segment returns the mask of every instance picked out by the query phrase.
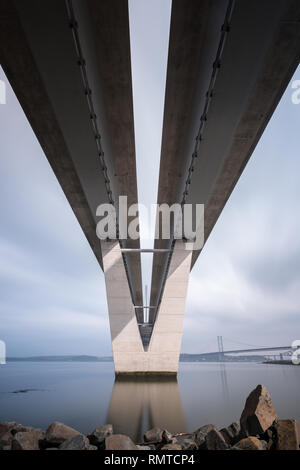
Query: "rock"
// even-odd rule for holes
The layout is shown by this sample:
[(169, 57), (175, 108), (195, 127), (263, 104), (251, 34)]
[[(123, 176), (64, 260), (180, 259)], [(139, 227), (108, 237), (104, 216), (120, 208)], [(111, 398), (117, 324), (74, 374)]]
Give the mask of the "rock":
[(18, 426), (22, 426), (18, 423), (13, 421), (11, 422), (6, 422), (8, 421), (0, 423), (0, 437), (3, 433), (4, 434), (8, 432), (11, 432), (12, 429)]
[(72, 428), (62, 423), (58, 422), (53, 422), (47, 429), (45, 435), (45, 439), (48, 444), (56, 445), (60, 445), (61, 444), (66, 440), (76, 435), (80, 434), (79, 432)]
[(267, 443), (266, 450), (276, 450), (276, 446), (275, 442), (274, 442), (271, 440), (270, 439)]
[(110, 424), (106, 424), (102, 426), (95, 429), (92, 433), (88, 435), (89, 442), (93, 445), (100, 449), (105, 447), (105, 440), (108, 436), (113, 434), (113, 426)]
[(163, 438), (163, 430), (157, 427), (156, 427), (147, 431), (144, 435), (144, 440), (147, 442), (161, 442)]
[(174, 443), (168, 443), (170, 444), (166, 444), (162, 446), (160, 450), (182, 450), (182, 449), (181, 445)]
[(231, 450), (265, 450), (265, 445), (262, 443), (266, 441), (261, 441), (257, 438), (252, 436), (245, 438), (240, 441), (231, 448)]
[(204, 447), (205, 447), (205, 443), (206, 437), (209, 432), (214, 429), (217, 430), (216, 426), (212, 425), (213, 424), (209, 424), (201, 427), (196, 431), (194, 433), (194, 439), (199, 448)]
[(37, 429), (33, 431), (21, 432), (16, 433), (12, 441), (12, 445), (11, 446), (12, 450), (39, 450), (39, 445), (40, 441), (44, 438), (44, 433), (40, 430)]
[(225, 440), (224, 437), (221, 432), (216, 429), (212, 429), (206, 436), (205, 445), (207, 450), (225, 450), (229, 448), (229, 446)]
[(94, 451), (98, 451), (98, 450), (97, 446), (89, 445), (87, 449), (85, 450)]
[(137, 447), (129, 437), (125, 435), (119, 434), (113, 434), (115, 435), (108, 436), (105, 440), (105, 449), (108, 450), (138, 450)]
[(194, 434), (189, 434), (191, 435), (187, 435), (177, 436), (176, 439), (175, 444), (179, 444), (183, 450), (196, 450), (198, 449), (198, 445), (196, 443), (194, 439)]
[(21, 424), (18, 424), (12, 428), (10, 432), (14, 435), (20, 432), (33, 432), (37, 429), (30, 426), (25, 426)]
[(168, 443), (174, 443), (176, 442), (176, 438), (167, 430), (163, 430), (162, 437), (162, 441), (167, 444)]
[(272, 404), (271, 398), (266, 388), (262, 385), (258, 385), (250, 394), (247, 399), (245, 406), (240, 419), (241, 428), (243, 435), (247, 436), (252, 435), (258, 435), (264, 433), (274, 422), (278, 418)]
[(296, 420), (290, 419), (286, 419), (284, 420), (279, 420), (277, 426), (277, 437), (276, 450), (299, 450), (300, 442), (300, 424)]
[(266, 442), (266, 450), (275, 450), (276, 446), (277, 437), (277, 423), (275, 423), (276, 425), (271, 426), (270, 428), (265, 431), (265, 433), (264, 433), (259, 436), (260, 438), (260, 440), (262, 440)]
[(96, 446), (91, 445), (88, 439), (84, 435), (80, 434), (76, 434), (68, 439), (62, 443), (59, 447), (60, 450), (98, 450)]
[(137, 450), (150, 450), (148, 451), (152, 450), (150, 446), (138, 445), (136, 445)]
[(12, 443), (13, 437), (11, 433), (10, 432), (6, 432), (6, 433), (1, 434), (0, 439), (0, 450), (4, 450), (4, 447), (8, 447), (10, 448)]
[(14, 435), (18, 432), (28, 432), (33, 431), (36, 429), (30, 426), (25, 426), (19, 423), (12, 421), (10, 422), (4, 422), (0, 423), (0, 436), (3, 434), (7, 433), (5, 432), (9, 432), (13, 435)]
[(263, 450), (269, 450), (268, 446), (268, 442), (264, 440), (260, 439), (259, 440), (263, 448)]
[(241, 430), (240, 423), (236, 422), (234, 422), (229, 426), (220, 430), (220, 431), (224, 438), (227, 443), (227, 444), (232, 445), (239, 441), (240, 437)]

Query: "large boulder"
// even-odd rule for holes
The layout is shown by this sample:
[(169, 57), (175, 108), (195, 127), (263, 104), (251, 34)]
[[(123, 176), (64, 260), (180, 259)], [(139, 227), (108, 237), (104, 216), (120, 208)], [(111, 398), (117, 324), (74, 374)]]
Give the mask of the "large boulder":
[(161, 442), (163, 439), (163, 435), (164, 431), (161, 429), (157, 427), (156, 427), (149, 430), (144, 434), (144, 438), (145, 442)]
[(61, 444), (68, 439), (80, 433), (76, 430), (60, 422), (53, 422), (47, 429), (45, 435), (45, 441), (49, 444), (56, 446), (60, 445)]
[(216, 429), (212, 429), (206, 436), (205, 444), (207, 450), (225, 450), (229, 448), (229, 446), (225, 440), (224, 437), (220, 431)]
[(217, 430), (216, 426), (211, 424), (209, 424), (201, 427), (197, 430), (194, 433), (194, 439), (199, 449), (204, 448), (205, 446), (206, 437), (209, 432), (214, 429)]
[(300, 424), (296, 420), (292, 419), (286, 419), (284, 420), (279, 420), (277, 424), (277, 441), (276, 446), (277, 450), (299, 450), (300, 442)]
[(240, 441), (231, 448), (231, 450), (265, 450), (266, 448), (266, 443), (253, 436), (252, 436), (245, 438)]
[(113, 426), (110, 424), (106, 424), (102, 426), (95, 429), (92, 433), (88, 435), (88, 438), (90, 442), (90, 444), (95, 446), (100, 449), (104, 448), (105, 446), (105, 438), (113, 434)]
[(241, 429), (244, 436), (252, 435), (253, 436), (264, 433), (274, 422), (277, 418), (276, 411), (275, 413), (270, 395), (264, 385), (258, 385), (250, 394), (247, 399), (240, 419)]
[(116, 434), (114, 435), (108, 436), (105, 440), (105, 449), (108, 450), (138, 450), (137, 447), (131, 439), (131, 438), (125, 435), (120, 434)]
[(44, 437), (44, 433), (41, 430), (37, 429), (33, 431), (21, 432), (16, 433), (12, 441), (11, 448), (13, 450), (39, 450), (40, 448), (40, 441), (42, 441)]
[(97, 450), (97, 447), (90, 444), (89, 440), (83, 435), (81, 434), (76, 434), (68, 439), (62, 443), (59, 447), (60, 450)]

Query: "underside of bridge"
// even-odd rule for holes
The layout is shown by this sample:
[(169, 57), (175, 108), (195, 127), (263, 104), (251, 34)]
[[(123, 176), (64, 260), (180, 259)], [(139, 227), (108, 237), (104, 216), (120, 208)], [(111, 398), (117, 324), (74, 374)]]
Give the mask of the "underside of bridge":
[[(127, 195), (129, 205), (137, 202), (137, 190), (128, 7), (127, 0), (0, 0), (0, 62), (59, 182), (105, 275), (115, 367), (116, 373), (177, 373), (189, 273), (202, 250), (186, 250), (183, 241), (157, 239), (155, 243), (155, 250), (153, 263), (149, 323), (143, 323), (143, 302), (139, 240), (99, 240), (96, 235), (96, 209), (102, 203), (112, 203), (117, 209), (119, 195)], [(206, 241), (257, 144), (300, 60), (300, 0), (217, 0), (173, 0), (172, 5), (158, 196), (158, 203), (205, 204), (205, 237)]]

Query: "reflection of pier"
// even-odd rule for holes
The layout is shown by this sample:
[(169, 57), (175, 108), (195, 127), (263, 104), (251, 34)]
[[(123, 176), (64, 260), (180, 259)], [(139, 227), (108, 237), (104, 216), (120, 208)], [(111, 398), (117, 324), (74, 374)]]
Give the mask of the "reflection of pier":
[(136, 441), (140, 441), (145, 430), (156, 426), (167, 429), (171, 432), (185, 432), (186, 427), (179, 389), (177, 380), (173, 377), (160, 376), (152, 377), (139, 377), (121, 376), (116, 378), (113, 389), (107, 418), (107, 422), (113, 424), (115, 433), (122, 433), (130, 435)]
[(226, 402), (227, 404), (229, 401), (229, 391), (227, 379), (227, 374), (226, 367), (225, 363), (221, 362), (220, 365), (220, 372), (222, 388), (222, 392), (223, 398)]

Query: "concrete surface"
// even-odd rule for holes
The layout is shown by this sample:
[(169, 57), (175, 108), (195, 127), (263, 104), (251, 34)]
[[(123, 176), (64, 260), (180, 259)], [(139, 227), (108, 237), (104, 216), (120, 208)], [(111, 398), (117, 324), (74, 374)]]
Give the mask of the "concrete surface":
[[(192, 253), (184, 249), (184, 244), (180, 241), (176, 243), (169, 271), (165, 290), (153, 331), (148, 349), (144, 349), (133, 305), (131, 299), (120, 247), (119, 242), (115, 241), (101, 241), (105, 279), (112, 343), (115, 370), (115, 374), (162, 373), (177, 374), (181, 343), (185, 305)], [(176, 289), (180, 282), (180, 290)]]

